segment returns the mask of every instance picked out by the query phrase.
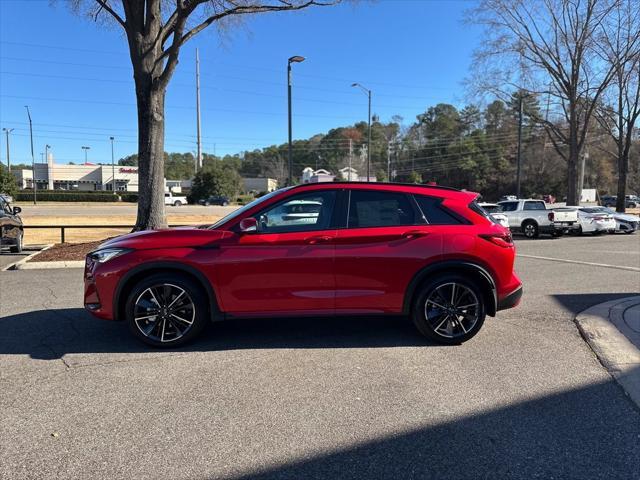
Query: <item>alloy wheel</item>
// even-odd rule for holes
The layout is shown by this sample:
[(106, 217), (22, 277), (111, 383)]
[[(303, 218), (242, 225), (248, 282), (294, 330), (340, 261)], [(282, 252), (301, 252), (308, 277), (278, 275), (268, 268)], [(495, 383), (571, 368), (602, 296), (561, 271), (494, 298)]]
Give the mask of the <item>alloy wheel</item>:
[(531, 238), (535, 236), (535, 227), (533, 224), (529, 223), (525, 226), (524, 232), (527, 237)]
[(433, 290), (426, 300), (424, 309), (426, 318), (435, 333), (443, 337), (452, 339), (467, 334), (477, 323), (480, 316), (480, 301), (474, 292), (465, 285), (455, 282), (448, 282), (440, 285)]
[(173, 342), (181, 338), (192, 328), (196, 315), (195, 305), (189, 294), (182, 288), (176, 285), (165, 283), (152, 286), (144, 290), (137, 298), (134, 307), (134, 323), (141, 333), (148, 339), (163, 343)]

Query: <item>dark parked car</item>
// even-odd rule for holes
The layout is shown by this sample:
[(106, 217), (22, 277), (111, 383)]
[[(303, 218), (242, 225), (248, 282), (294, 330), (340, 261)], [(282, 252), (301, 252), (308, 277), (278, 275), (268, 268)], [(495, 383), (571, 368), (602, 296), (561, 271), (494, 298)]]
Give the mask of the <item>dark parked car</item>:
[[(479, 332), (486, 315), (495, 316), (497, 311), (518, 305), (523, 290), (514, 269), (515, 249), (509, 230), (495, 223), (475, 201), (478, 194), (440, 187), (381, 183), (347, 183), (331, 182), (295, 186), (274, 191), (238, 209), (209, 227), (137, 232), (110, 240), (86, 256), (84, 302), (86, 309), (99, 318), (126, 321), (134, 336), (155, 347), (174, 347), (195, 338), (210, 321), (237, 318), (381, 314), (410, 316), (421, 333), (439, 343), (460, 344)], [(306, 212), (303, 220), (282, 215), (292, 206), (313, 206), (313, 212)]]
[[(611, 195), (606, 195), (601, 197), (600, 202), (602, 206), (606, 207), (615, 208), (617, 201), (617, 196)], [(625, 208), (636, 208), (640, 203), (636, 197), (629, 195), (625, 197)]]
[(0, 245), (4, 246), (9, 245), (11, 252), (18, 253), (22, 252), (23, 238), (23, 222), (18, 214), (22, 211), (20, 207), (11, 207), (9, 203), (2, 197), (0, 197)]
[(209, 206), (212, 205), (218, 205), (225, 206), (229, 205), (229, 198), (225, 196), (211, 196), (206, 199), (202, 199), (197, 202), (201, 205)]

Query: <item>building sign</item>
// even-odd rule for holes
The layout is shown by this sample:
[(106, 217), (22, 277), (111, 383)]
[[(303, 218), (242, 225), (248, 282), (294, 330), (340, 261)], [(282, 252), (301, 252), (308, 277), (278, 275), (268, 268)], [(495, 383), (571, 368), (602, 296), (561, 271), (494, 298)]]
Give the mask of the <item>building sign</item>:
[(128, 174), (137, 174), (138, 172), (137, 168), (119, 168), (119, 173)]

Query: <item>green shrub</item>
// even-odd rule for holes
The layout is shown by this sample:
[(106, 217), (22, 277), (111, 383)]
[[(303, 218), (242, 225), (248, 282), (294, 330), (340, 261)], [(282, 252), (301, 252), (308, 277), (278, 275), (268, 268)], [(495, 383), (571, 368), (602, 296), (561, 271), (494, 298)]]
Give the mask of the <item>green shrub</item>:
[(120, 193), (119, 195), (122, 202), (128, 202), (137, 203), (138, 201), (139, 195), (136, 193)]
[[(37, 200), (44, 201), (67, 202), (114, 202), (114, 195), (110, 193), (98, 192), (57, 191), (41, 190), (36, 192)], [(29, 190), (24, 190), (17, 193), (15, 201), (20, 202), (33, 201), (33, 191)]]

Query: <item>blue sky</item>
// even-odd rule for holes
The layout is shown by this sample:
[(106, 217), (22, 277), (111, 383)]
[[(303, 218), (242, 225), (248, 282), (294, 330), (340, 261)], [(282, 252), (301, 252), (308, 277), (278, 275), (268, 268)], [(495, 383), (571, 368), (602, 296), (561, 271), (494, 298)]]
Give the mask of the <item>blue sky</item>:
[[(166, 117), (166, 151), (195, 151), (195, 47), (200, 50), (203, 151), (223, 155), (287, 141), (286, 59), (293, 55), (306, 56), (306, 62), (294, 65), (294, 138), (303, 138), (367, 118), (366, 94), (349, 86), (357, 81), (373, 90), (373, 110), (384, 122), (398, 113), (407, 125), (428, 106), (441, 102), (464, 105), (464, 91), (461, 84), (468, 72), (472, 52), (480, 37), (479, 29), (462, 23), (463, 12), (473, 4), (458, 0), (381, 0), (294, 12), (256, 16), (222, 35), (215, 29), (206, 30), (183, 47), (180, 63), (168, 89)], [(135, 152), (137, 131), (132, 75), (124, 37), (119, 27), (103, 27), (71, 13), (64, 0), (50, 4), (49, 0), (0, 0), (0, 126), (15, 129), (11, 138), (12, 162), (31, 163), (25, 105), (29, 105), (34, 124), (34, 151), (38, 162), (46, 144), (50, 144), (57, 163), (83, 162), (82, 146), (90, 146), (89, 162), (110, 162), (109, 136), (116, 136), (115, 159)], [(0, 156), (6, 163), (4, 134)]]

